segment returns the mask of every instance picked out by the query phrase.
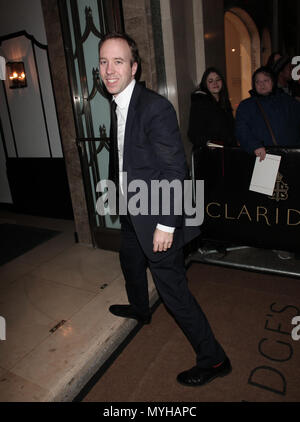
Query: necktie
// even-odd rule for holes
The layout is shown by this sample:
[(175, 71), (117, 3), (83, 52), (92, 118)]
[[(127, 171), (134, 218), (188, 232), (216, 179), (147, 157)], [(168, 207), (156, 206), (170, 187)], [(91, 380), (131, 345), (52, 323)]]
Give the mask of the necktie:
[(119, 179), (119, 164), (118, 149), (117, 124), (117, 120), (116, 109), (117, 105), (115, 101), (111, 101), (111, 115), (110, 138), (109, 161), (109, 179), (115, 183), (117, 191), (118, 193)]

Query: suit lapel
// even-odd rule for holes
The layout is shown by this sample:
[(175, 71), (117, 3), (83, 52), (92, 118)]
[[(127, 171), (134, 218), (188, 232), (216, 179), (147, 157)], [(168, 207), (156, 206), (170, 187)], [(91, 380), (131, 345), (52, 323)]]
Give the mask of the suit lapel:
[(136, 108), (140, 94), (143, 86), (138, 83), (136, 83), (133, 91), (129, 106), (128, 111), (125, 130), (124, 141), (123, 165), (123, 171), (127, 171), (128, 164), (129, 166), (130, 164), (130, 143), (133, 139), (131, 135), (135, 117), (136, 117)]

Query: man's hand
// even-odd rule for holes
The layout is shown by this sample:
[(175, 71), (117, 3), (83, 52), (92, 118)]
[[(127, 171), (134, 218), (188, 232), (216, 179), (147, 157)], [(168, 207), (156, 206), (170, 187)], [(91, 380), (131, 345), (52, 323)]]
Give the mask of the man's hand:
[(173, 233), (166, 232), (158, 229), (155, 229), (153, 237), (153, 252), (159, 252), (166, 251), (172, 246), (173, 238)]
[(261, 159), (258, 161), (261, 161), (265, 159), (266, 155), (266, 151), (264, 147), (260, 147), (262, 148), (256, 148), (258, 149), (254, 150), (255, 155)]

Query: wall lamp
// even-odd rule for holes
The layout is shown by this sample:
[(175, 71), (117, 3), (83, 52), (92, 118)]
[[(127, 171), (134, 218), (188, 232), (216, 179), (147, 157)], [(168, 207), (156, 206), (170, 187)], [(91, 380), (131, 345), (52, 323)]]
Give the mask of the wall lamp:
[(9, 88), (13, 89), (22, 88), (26, 87), (27, 85), (26, 75), (25, 71), (24, 64), (23, 62), (7, 62), (7, 71), (9, 82)]

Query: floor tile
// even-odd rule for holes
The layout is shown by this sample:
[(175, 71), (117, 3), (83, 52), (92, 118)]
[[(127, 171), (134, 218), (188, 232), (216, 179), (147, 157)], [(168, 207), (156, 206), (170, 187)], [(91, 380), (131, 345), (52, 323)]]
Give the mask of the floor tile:
[[(138, 323), (134, 320), (115, 317), (108, 310), (110, 305), (116, 303), (127, 303), (125, 284), (120, 266), (118, 253), (93, 248), (89, 245), (76, 244), (74, 237), (74, 222), (70, 221), (43, 218), (0, 211), (0, 224), (4, 222), (28, 225), (62, 231), (57, 236), (41, 244), (19, 257), (0, 267), (0, 315), (6, 319), (6, 341), (0, 341), (0, 401), (36, 402), (41, 401), (71, 401), (98, 368), (134, 327)], [(158, 297), (152, 279), (149, 275), (149, 287), (151, 304)], [(53, 334), (48, 331), (62, 320), (66, 321)]]
[(0, 267), (0, 298), (3, 291), (3, 290), (7, 289), (8, 286), (17, 279), (21, 277), (34, 270), (34, 266), (30, 265), (24, 261), (23, 263), (19, 262), (15, 260), (13, 260), (1, 266)]
[(0, 368), (0, 402), (38, 402), (42, 401), (47, 396), (47, 392), (39, 386), (9, 371)]
[[(12, 369), (14, 373), (39, 385), (53, 394), (59, 394), (59, 389), (65, 388), (70, 381), (78, 382), (88, 368), (87, 364), (92, 366), (91, 362), (107, 358), (111, 352), (112, 343), (117, 341), (123, 325), (128, 334), (127, 324), (133, 327), (136, 321), (115, 317), (107, 310), (112, 303), (127, 303), (123, 277), (119, 276), (89, 302), (70, 318), (67, 323), (46, 339), (40, 344), (39, 348), (34, 350)], [(152, 298), (155, 294), (152, 280), (148, 285)]]
[(121, 270), (119, 262), (119, 257), (117, 253), (88, 247), (77, 244), (59, 254), (50, 261), (40, 266), (34, 270), (33, 274), (41, 277), (74, 287), (97, 293), (101, 286), (111, 282), (121, 274)]
[(96, 295), (91, 292), (73, 288), (65, 285), (45, 280), (42, 278), (28, 274), (13, 283), (6, 289), (2, 291), (0, 302), (1, 315), (6, 319), (6, 341), (0, 342), (0, 366), (9, 369), (50, 335), (49, 330), (62, 320), (67, 320), (76, 312), (92, 299)]
[(64, 251), (70, 248), (75, 245), (75, 240), (73, 235), (69, 233), (60, 233), (55, 236), (47, 241), (42, 243), (20, 256), (15, 259), (15, 265), (26, 264), (35, 267), (37, 267), (42, 264), (46, 263), (51, 260)]

